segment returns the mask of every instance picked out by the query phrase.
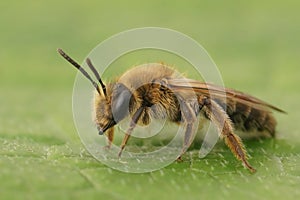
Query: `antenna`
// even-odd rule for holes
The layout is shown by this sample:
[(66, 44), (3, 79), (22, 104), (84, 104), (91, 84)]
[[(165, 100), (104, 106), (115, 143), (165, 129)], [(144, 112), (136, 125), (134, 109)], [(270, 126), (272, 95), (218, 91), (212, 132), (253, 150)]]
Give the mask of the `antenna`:
[(75, 67), (91, 82), (99, 94), (100, 94), (100, 91), (98, 85), (90, 76), (79, 64), (66, 54), (63, 50), (59, 48), (58, 50), (57, 48), (58, 53), (63, 57)]
[(104, 83), (103, 83), (99, 74), (96, 69), (93, 65), (89, 57), (88, 59), (87, 57), (86, 62), (87, 64), (91, 70), (92, 71), (99, 82), (102, 88), (104, 94), (106, 97), (106, 87)]

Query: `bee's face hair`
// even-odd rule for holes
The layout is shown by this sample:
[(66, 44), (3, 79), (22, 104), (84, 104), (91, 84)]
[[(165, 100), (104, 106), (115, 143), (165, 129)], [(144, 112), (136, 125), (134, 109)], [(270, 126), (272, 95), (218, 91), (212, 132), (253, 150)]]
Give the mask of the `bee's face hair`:
[[(91, 82), (99, 94), (101, 94), (98, 84), (94, 81), (86, 71), (75, 61), (69, 56), (61, 49), (57, 49), (58, 53), (63, 57), (75, 67)], [(103, 83), (101, 79), (99, 74), (91, 62), (92, 61), (88, 58), (87, 57), (86, 62), (93, 73), (99, 82), (101, 86), (103, 92), (106, 97), (106, 87)]]

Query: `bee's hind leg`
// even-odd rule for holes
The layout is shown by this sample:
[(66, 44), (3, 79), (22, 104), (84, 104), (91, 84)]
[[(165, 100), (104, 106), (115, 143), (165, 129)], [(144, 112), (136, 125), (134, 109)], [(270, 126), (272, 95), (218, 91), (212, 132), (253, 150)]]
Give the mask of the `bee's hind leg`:
[(245, 166), (250, 170), (248, 171), (254, 172), (256, 171), (249, 163), (247, 159), (247, 153), (240, 138), (234, 133), (233, 129), (233, 125), (231, 121), (226, 113), (215, 101), (211, 100), (209, 101), (207, 101), (207, 102), (203, 108), (205, 115), (215, 124), (225, 141), (225, 143), (238, 160), (241, 160)]
[(130, 125), (124, 137), (120, 147), (121, 148), (118, 154), (119, 159), (120, 158), (125, 147), (128, 141), (133, 130), (136, 126), (137, 123), (140, 117), (141, 116), (144, 109), (144, 107), (140, 107), (134, 114), (130, 123)]

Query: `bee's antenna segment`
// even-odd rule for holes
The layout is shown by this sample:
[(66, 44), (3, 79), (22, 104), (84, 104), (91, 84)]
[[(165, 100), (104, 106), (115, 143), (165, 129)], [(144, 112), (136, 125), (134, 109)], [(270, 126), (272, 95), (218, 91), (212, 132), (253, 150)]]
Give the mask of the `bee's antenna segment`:
[(58, 50), (57, 48), (58, 53), (63, 57), (75, 67), (88, 79), (90, 80), (90, 81), (96, 89), (99, 94), (100, 94), (100, 91), (98, 85), (90, 76), (79, 64), (66, 54), (63, 50), (59, 48)]
[(87, 58), (86, 61), (87, 64), (91, 70), (92, 71), (99, 82), (102, 88), (104, 94), (106, 97), (106, 87), (104, 83), (103, 83), (99, 74), (96, 69), (92, 63), (90, 58)]

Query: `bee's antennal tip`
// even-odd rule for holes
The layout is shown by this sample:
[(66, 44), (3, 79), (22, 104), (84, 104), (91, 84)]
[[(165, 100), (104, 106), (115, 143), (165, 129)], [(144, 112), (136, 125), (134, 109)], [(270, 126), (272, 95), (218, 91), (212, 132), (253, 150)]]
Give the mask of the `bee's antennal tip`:
[(89, 67), (90, 65), (91, 67), (92, 63), (90, 58), (86, 58), (86, 63), (87, 63)]
[(57, 52), (61, 54), (64, 53), (62, 49), (61, 48), (57, 48)]
[(100, 94), (100, 91), (98, 85), (90, 76), (79, 64), (65, 53), (62, 49), (58, 48), (57, 50), (59, 54), (69, 62), (83, 74), (93, 85), (99, 94)]

